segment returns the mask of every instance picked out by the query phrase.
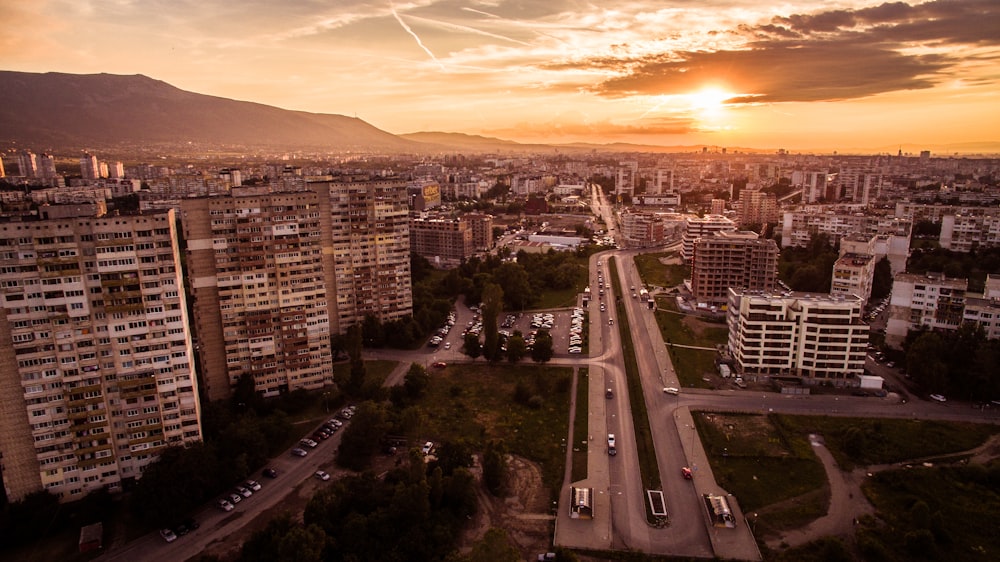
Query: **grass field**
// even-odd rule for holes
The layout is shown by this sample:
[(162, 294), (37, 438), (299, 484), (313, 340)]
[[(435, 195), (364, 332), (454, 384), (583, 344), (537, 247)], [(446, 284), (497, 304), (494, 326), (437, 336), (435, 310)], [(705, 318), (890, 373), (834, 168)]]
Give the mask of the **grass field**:
[(710, 388), (709, 384), (701, 379), (705, 374), (715, 372), (715, 351), (692, 349), (671, 346), (670, 344), (688, 345), (702, 347), (714, 347), (720, 344), (725, 344), (728, 338), (728, 330), (725, 324), (716, 324), (703, 321), (693, 316), (681, 314), (672, 299), (658, 299), (658, 308), (655, 312), (657, 323), (660, 328), (663, 340), (667, 343), (673, 365), (682, 386)]
[(638, 254), (634, 259), (644, 285), (648, 287), (654, 286), (668, 288), (674, 287), (681, 284), (685, 277), (689, 275), (689, 268), (678, 263), (669, 265), (662, 263), (661, 259), (675, 260), (679, 261), (679, 254), (675, 252), (660, 252), (660, 253)]
[(590, 376), (587, 368), (580, 368), (578, 371), (575, 416), (575, 420), (571, 445), (573, 450), (572, 459), (572, 481), (577, 481), (585, 479), (588, 473), (587, 466), (588, 448), (589, 396)]
[(805, 435), (812, 432), (823, 435), (828, 447), (842, 468), (849, 469), (859, 465), (882, 464), (949, 455), (975, 448), (1000, 429), (995, 425), (923, 420), (878, 419), (808, 416), (775, 416), (776, 422), (785, 434)]
[[(477, 446), (491, 439), (502, 439), (512, 453), (523, 456), (541, 465), (545, 484), (555, 497), (560, 488), (565, 464), (565, 440), (568, 434), (568, 409), (572, 370), (564, 367), (512, 365), (489, 365), (453, 366), (435, 373), (427, 392), (418, 405), (419, 414), (411, 425), (416, 441), (464, 439)], [(514, 396), (518, 383), (527, 387), (537, 407), (515, 401)]]
[(784, 436), (768, 417), (759, 415), (695, 412), (694, 421), (718, 483), (737, 497), (744, 511), (759, 510), (769, 505), (810, 494), (814, 497), (768, 514), (767, 519), (775, 527), (780, 518), (782, 526), (796, 527), (825, 513), (827, 498), (822, 492), (826, 482), (824, 470), (804, 436)]

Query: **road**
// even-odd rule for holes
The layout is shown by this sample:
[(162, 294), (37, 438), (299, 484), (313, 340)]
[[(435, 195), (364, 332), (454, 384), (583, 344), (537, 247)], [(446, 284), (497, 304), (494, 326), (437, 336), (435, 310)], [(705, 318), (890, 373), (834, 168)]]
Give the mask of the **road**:
[[(198, 556), (214, 543), (225, 540), (266, 510), (280, 503), (303, 486), (314, 488), (327, 484), (314, 479), (313, 473), (320, 468), (332, 472), (334, 451), (339, 447), (342, 428), (327, 440), (320, 442), (316, 448), (308, 450), (308, 456), (300, 458), (287, 453), (273, 460), (268, 466), (278, 471), (278, 478), (270, 479), (259, 474), (250, 477), (261, 483), (262, 488), (236, 505), (232, 512), (224, 512), (214, 506), (214, 500), (192, 516), (201, 524), (199, 528), (167, 544), (157, 533), (151, 533), (117, 548), (112, 547), (96, 560), (111, 562), (171, 562), (192, 559)], [(316, 428), (312, 426), (302, 430), (303, 437), (311, 434)]]

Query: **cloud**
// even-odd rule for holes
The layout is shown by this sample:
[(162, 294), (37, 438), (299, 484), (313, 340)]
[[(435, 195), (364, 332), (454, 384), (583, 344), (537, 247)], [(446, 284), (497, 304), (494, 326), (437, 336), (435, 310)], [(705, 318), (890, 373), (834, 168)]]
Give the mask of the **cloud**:
[[(559, 61), (542, 66), (548, 70), (612, 74), (586, 90), (611, 98), (639, 95), (663, 95), (687, 93), (712, 85), (737, 94), (726, 103), (829, 101), (861, 98), (887, 92), (930, 88), (952, 79), (971, 55), (955, 50), (959, 45), (967, 49), (1000, 43), (1000, 5), (994, 0), (938, 0), (912, 6), (899, 1), (857, 10), (833, 10), (774, 17), (766, 24), (737, 26), (721, 35), (746, 37), (742, 44), (713, 48), (659, 51), (636, 55), (640, 50), (625, 44), (620, 53), (610, 52), (581, 59)], [(996, 53), (981, 55), (995, 59)]]
[(710, 85), (744, 95), (726, 103), (841, 100), (868, 96), (889, 91), (929, 88), (937, 82), (931, 77), (949, 67), (949, 61), (941, 55), (907, 56), (886, 48), (872, 47), (845, 42), (821, 43), (771, 43), (740, 51), (688, 52), (653, 57), (637, 65), (625, 75), (603, 81), (593, 89), (601, 95), (611, 97), (635, 95), (658, 95), (688, 93)]

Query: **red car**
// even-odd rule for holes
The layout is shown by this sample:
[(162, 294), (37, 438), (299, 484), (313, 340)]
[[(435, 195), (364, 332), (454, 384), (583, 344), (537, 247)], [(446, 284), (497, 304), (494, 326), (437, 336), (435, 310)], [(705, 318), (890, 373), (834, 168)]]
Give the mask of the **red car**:
[(682, 476), (686, 479), (692, 479), (693, 476), (692, 471), (689, 467), (682, 467), (681, 472), (682, 472)]

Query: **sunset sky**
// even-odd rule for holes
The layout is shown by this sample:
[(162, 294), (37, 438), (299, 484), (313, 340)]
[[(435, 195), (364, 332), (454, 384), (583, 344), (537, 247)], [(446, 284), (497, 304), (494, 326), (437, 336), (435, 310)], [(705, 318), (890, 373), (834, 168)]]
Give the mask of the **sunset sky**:
[(755, 0), (682, 1), (468, 0), (367, 1), (359, 0), (5, 0), (0, 50), (0, 69), (36, 72), (143, 74), (186, 90), (299, 110), (355, 116), (389, 132), (444, 131), (486, 135), (525, 142), (626, 142), (666, 145), (709, 144), (734, 147), (844, 150), (915, 145), (932, 149), (953, 143), (1000, 141), (1000, 0), (943, 0), (924, 2), (788, 1), (768, 4)]

